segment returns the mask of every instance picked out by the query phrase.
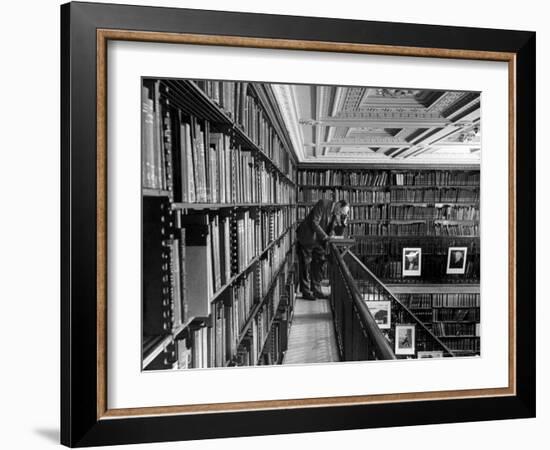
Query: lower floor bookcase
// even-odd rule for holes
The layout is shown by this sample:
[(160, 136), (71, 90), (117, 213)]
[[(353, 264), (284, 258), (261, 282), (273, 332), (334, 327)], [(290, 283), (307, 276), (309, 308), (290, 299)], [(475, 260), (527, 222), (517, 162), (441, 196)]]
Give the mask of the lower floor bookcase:
[(458, 356), (479, 355), (481, 350), (480, 345), (480, 289), (479, 284), (463, 285), (449, 284), (400, 285), (387, 285), (388, 289), (454, 353)]
[(216, 212), (183, 216), (162, 197), (144, 197), (143, 208), (143, 290), (142, 307), (143, 317), (142, 370), (156, 370), (280, 364), (287, 348), (288, 334), (294, 306), (295, 260), (294, 223), (281, 217), (278, 210), (254, 213), (252, 221), (239, 212)]

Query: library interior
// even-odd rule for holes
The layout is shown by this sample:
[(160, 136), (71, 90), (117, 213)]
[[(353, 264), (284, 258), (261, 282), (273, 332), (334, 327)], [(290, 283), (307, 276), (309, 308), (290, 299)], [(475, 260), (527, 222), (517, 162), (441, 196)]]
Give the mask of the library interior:
[(480, 93), (407, 88), (283, 84), (249, 81), (143, 78), (141, 88), (142, 342), (142, 370), (173, 370), (243, 366), (327, 363), (376, 360), (480, 357), (480, 172), (481, 150)]

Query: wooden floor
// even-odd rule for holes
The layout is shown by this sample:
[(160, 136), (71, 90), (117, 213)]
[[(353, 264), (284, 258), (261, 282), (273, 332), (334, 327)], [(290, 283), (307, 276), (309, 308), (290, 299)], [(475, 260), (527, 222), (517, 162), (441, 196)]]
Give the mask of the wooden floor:
[(283, 364), (299, 364), (316, 363), (337, 362), (339, 359), (334, 329), (332, 313), (330, 309), (329, 300), (325, 299), (318, 299), (314, 301), (303, 300), (301, 297), (297, 297), (295, 307), (288, 343), (288, 349), (283, 360)]

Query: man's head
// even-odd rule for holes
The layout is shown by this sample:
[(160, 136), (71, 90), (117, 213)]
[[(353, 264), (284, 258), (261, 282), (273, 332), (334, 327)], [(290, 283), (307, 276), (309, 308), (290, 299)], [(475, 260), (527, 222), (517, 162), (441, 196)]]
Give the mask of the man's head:
[(335, 203), (333, 212), (336, 218), (337, 224), (341, 226), (346, 226), (350, 208), (349, 203), (345, 200), (340, 200)]

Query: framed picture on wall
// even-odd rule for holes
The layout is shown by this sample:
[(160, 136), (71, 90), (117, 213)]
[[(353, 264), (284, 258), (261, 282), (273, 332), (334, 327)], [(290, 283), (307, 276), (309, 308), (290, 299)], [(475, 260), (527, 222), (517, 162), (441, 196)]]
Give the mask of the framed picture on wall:
[(365, 301), (366, 304), (372, 316), (376, 322), (380, 329), (391, 329), (391, 301)]
[[(535, 36), (532, 32), (76, 2), (61, 6), (61, 208), (61, 442), (72, 447), (531, 417), (535, 416), (534, 351), (534, 208)], [(315, 352), (290, 338), (309, 324), (322, 331), (324, 359), (308, 360)], [(399, 375), (414, 357), (434, 359), (404, 378)], [(347, 239), (328, 239), (343, 228)], [(290, 364), (292, 353), (301, 357), (300, 364)], [(440, 334), (424, 322), (438, 322)], [(484, 223), (478, 226), (482, 198)], [(479, 357), (483, 329), (483, 358)]]
[(467, 247), (449, 247), (448, 251), (447, 266), (447, 274), (463, 274), (465, 273), (467, 257)]
[(414, 355), (416, 347), (415, 325), (397, 325), (395, 328), (395, 351), (396, 355)]
[(410, 276), (420, 276), (422, 269), (422, 248), (403, 248), (402, 253), (402, 262), (403, 272), (402, 270), (403, 277)]

